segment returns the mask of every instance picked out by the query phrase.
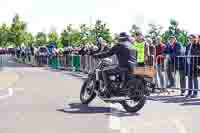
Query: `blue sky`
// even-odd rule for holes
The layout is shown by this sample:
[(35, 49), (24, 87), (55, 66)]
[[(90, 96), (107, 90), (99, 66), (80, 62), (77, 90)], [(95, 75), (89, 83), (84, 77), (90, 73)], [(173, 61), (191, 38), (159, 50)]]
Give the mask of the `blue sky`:
[(54, 26), (57, 30), (59, 32), (70, 23), (74, 24), (75, 28), (78, 24), (85, 23), (90, 24), (90, 15), (92, 19), (92, 23), (94, 23), (96, 19), (101, 19), (109, 24), (113, 32), (128, 31), (133, 23), (137, 24), (142, 27), (144, 31), (148, 30), (148, 23), (152, 22), (158, 24), (160, 24), (167, 28), (170, 18), (175, 18), (180, 22), (180, 26), (191, 32), (196, 33), (200, 33), (200, 18), (199, 12), (200, 2), (197, 0), (139, 0), (9, 0), (1, 1), (0, 10), (0, 23), (5, 22), (11, 22), (12, 18), (15, 13), (19, 13), (22, 18), (28, 23), (28, 30), (34, 33), (41, 31), (49, 32), (50, 28)]

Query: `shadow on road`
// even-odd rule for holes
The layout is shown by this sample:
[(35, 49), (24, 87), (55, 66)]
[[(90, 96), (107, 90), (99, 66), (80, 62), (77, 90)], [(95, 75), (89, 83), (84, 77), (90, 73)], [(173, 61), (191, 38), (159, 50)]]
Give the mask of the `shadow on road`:
[(111, 112), (111, 108), (107, 107), (94, 107), (86, 105), (84, 105), (80, 103), (71, 103), (67, 105), (70, 106), (63, 109), (58, 109), (56, 110), (62, 112), (67, 113), (78, 114), (93, 113), (91, 114), (100, 113), (107, 113)]
[(138, 114), (140, 113), (127, 113), (126, 111), (122, 111), (115, 108), (105, 107), (96, 107), (92, 106), (84, 105), (80, 103), (72, 103), (67, 105), (70, 106), (63, 109), (57, 109), (57, 111), (66, 113), (77, 114), (92, 114), (101, 113), (106, 115), (107, 116), (125, 117), (136, 116), (140, 115)]
[[(190, 102), (188, 103), (184, 103), (180, 105), (184, 106), (200, 106), (200, 102)], [(200, 100), (199, 99), (199, 101), (200, 101)]]
[(105, 115), (109, 116), (122, 117), (129, 117), (138, 116), (141, 114), (137, 113), (128, 113), (124, 111), (118, 111), (116, 112), (112, 112)]
[(83, 80), (84, 80), (86, 79), (87, 78), (82, 75), (83, 74), (71, 72), (67, 72), (66, 74), (77, 78)]
[(53, 72), (62, 72), (62, 70), (53, 68), (49, 68), (43, 67), (44, 70), (47, 70)]
[(183, 106), (188, 105), (200, 105), (200, 98), (194, 98), (196, 99), (189, 98), (178, 96), (154, 96), (150, 98), (150, 100), (155, 101), (160, 101), (164, 103), (181, 103), (179, 104)]
[(190, 99), (183, 97), (174, 97), (170, 99), (169, 98), (166, 102), (165, 100), (165, 103), (178, 103), (187, 102), (191, 102), (200, 101), (200, 99)]

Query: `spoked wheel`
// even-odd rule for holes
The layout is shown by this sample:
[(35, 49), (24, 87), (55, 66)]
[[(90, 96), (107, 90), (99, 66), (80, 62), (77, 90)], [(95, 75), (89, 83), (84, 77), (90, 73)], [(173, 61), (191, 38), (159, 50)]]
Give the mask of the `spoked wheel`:
[(84, 83), (81, 89), (80, 95), (80, 99), (83, 105), (84, 104), (88, 104), (96, 97), (96, 93), (94, 91), (94, 84), (93, 80), (87, 79)]
[(137, 112), (142, 109), (146, 102), (146, 98), (144, 92), (144, 87), (145, 87), (143, 83), (141, 82), (143, 81), (137, 80), (137, 82), (135, 81), (131, 83), (129, 83), (129, 86), (128, 86), (131, 91), (131, 95), (130, 100), (123, 101), (120, 103), (124, 108), (127, 112), (129, 112), (133, 113)]
[(145, 96), (143, 97), (138, 101), (133, 100), (135, 99), (128, 100), (121, 102), (121, 104), (127, 112), (135, 113), (142, 109), (145, 104), (146, 100), (146, 97)]

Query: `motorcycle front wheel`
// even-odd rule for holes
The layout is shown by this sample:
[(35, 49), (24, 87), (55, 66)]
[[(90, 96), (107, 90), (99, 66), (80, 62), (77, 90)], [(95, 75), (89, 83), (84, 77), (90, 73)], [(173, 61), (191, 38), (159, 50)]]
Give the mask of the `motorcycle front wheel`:
[(94, 84), (93, 80), (89, 79), (88, 79), (86, 80), (85, 80), (81, 88), (80, 95), (80, 100), (82, 104), (88, 104), (96, 97), (96, 93), (94, 91)]

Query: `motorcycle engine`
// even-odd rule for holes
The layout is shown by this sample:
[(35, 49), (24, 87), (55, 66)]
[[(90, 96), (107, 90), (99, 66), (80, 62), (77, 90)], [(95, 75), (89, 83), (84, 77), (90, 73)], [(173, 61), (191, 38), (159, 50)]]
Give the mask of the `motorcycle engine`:
[(120, 80), (118, 75), (111, 75), (113, 76), (109, 76), (110, 82), (111, 80), (110, 85), (111, 89), (115, 91), (116, 90), (119, 88), (120, 84)]
[(109, 79), (112, 81), (119, 81), (120, 80), (120, 76), (118, 75), (113, 75), (109, 76)]
[(111, 81), (115, 81), (116, 79), (117, 78), (113, 75), (114, 76), (110, 76), (109, 78)]

